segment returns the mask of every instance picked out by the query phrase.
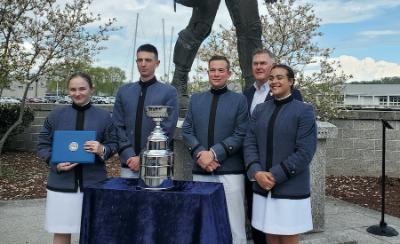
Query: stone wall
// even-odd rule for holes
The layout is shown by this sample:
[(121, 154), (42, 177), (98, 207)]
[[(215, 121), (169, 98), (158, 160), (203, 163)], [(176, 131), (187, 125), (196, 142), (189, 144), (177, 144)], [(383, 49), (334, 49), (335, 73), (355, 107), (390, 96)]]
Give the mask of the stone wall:
[(337, 138), (327, 140), (327, 174), (332, 175), (350, 175), (377, 176), (381, 174), (382, 156), (382, 124), (381, 119), (385, 119), (393, 126), (393, 130), (386, 129), (386, 174), (395, 178), (400, 176), (400, 111), (379, 111), (357, 110), (341, 111), (340, 118), (331, 122), (338, 127), (338, 132)]

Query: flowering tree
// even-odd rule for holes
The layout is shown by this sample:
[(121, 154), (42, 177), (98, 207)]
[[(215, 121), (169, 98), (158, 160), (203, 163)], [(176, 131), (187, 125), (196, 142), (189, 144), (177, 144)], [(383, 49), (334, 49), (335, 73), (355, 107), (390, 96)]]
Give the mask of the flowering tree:
[(17, 121), (2, 136), (0, 140), (0, 155), (3, 148), (4, 143), (10, 133), (21, 123), (25, 104), (25, 99), (29, 88), (36, 80), (48, 78), (52, 68), (59, 64), (68, 65), (81, 61), (90, 62), (95, 54), (102, 49), (100, 43), (108, 39), (107, 33), (116, 29), (111, 26), (115, 20), (111, 19), (97, 28), (89, 28), (88, 25), (100, 20), (100, 16), (87, 12), (92, 0), (73, 0), (61, 5), (55, 0), (0, 0), (0, 88), (4, 88), (12, 82), (19, 82), (25, 85), (25, 90), (20, 107), (20, 113)]
[[(292, 67), (297, 72), (296, 85), (301, 91), (306, 102), (314, 104), (317, 110), (319, 119), (326, 120), (336, 117), (337, 113), (337, 102), (341, 100), (341, 94), (343, 83), (351, 77), (337, 70), (341, 65), (330, 58), (332, 50), (328, 48), (320, 48), (313, 40), (323, 34), (317, 30), (320, 26), (320, 19), (316, 17), (311, 4), (295, 5), (295, 0), (280, 0), (273, 4), (266, 3), (267, 14), (262, 16), (261, 15), (263, 48), (269, 49), (276, 57), (276, 62), (284, 63)], [(234, 26), (228, 29), (221, 27), (223, 29), (219, 32), (213, 32), (210, 36), (210, 41), (199, 50), (199, 58), (203, 61), (207, 61), (212, 55), (219, 54), (223, 55), (229, 58), (232, 65), (232, 70), (234, 77), (240, 78), (241, 76), (236, 47), (236, 40)], [(311, 66), (316, 66), (315, 72), (305, 72)], [(241, 83), (243, 88), (251, 86), (251, 82), (246, 84), (242, 79)]]

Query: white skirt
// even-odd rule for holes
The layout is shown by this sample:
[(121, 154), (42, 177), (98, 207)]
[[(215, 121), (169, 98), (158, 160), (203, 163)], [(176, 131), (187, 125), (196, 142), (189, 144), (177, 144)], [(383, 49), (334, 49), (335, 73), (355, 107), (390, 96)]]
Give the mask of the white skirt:
[(129, 168), (120, 167), (120, 177), (123, 178), (139, 178), (139, 172), (135, 172), (133, 171)]
[(79, 233), (80, 231), (82, 209), (83, 197), (83, 193), (79, 191), (75, 193), (58, 192), (47, 190), (45, 225), (46, 232), (55, 233)]
[(253, 227), (267, 234), (286, 235), (295, 235), (309, 231), (313, 229), (310, 198), (302, 199), (281, 199), (271, 198), (270, 192), (267, 197), (262, 196), (257, 194), (253, 194), (253, 201), (252, 224)]

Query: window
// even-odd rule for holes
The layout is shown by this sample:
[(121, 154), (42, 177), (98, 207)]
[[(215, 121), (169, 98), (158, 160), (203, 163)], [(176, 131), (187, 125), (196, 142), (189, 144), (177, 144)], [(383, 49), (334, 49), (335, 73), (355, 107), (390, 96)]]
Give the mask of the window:
[(383, 96), (379, 97), (379, 105), (387, 105), (387, 97), (386, 96)]
[(400, 96), (390, 96), (389, 99), (389, 106), (400, 106)]

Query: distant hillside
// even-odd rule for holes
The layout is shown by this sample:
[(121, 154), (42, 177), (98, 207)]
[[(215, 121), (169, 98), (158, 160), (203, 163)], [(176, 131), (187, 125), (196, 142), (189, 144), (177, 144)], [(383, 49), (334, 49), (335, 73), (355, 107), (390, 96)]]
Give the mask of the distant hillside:
[(400, 84), (400, 77), (396, 76), (397, 77), (386, 77), (379, 80), (365, 81), (355, 81), (349, 83), (351, 84)]

